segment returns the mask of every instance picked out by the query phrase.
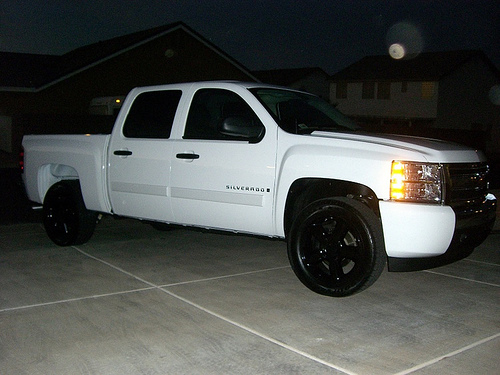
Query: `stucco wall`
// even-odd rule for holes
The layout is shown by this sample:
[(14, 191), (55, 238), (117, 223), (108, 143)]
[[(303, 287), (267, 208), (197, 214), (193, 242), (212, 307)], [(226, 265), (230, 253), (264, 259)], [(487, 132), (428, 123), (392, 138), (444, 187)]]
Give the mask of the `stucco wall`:
[(407, 87), (406, 92), (402, 92), (402, 82), (391, 82), (390, 99), (377, 99), (377, 82), (375, 85), (375, 99), (362, 99), (362, 82), (348, 82), (347, 87), (347, 99), (336, 99), (336, 83), (332, 83), (331, 88), (331, 103), (338, 103), (338, 109), (348, 115), (355, 116), (374, 117), (413, 118), (435, 118), (437, 115), (437, 95), (439, 83), (435, 82), (435, 93), (433, 97), (426, 99), (422, 98), (422, 82), (407, 82)]

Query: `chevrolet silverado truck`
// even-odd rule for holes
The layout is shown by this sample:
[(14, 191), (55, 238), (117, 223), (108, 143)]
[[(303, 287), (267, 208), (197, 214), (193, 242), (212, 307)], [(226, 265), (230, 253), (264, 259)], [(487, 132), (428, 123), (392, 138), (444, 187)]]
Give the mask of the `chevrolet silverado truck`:
[(29, 135), (24, 137), (24, 181), (29, 199), (43, 204), (43, 222), (50, 240), (61, 246), (79, 245), (89, 240), (102, 213), (134, 218), (149, 222), (198, 227), (286, 239), (289, 259), (292, 269), (303, 284), (317, 293), (332, 296), (347, 296), (365, 289), (374, 283), (387, 264), (389, 271), (414, 271), (443, 265), (468, 256), (488, 235), (494, 225), (497, 199), (488, 190), (489, 169), (482, 152), (459, 145), (424, 138), (369, 134), (320, 98), (299, 91), (256, 83), (216, 81), (134, 88), (126, 97), (111, 134), (59, 135)]

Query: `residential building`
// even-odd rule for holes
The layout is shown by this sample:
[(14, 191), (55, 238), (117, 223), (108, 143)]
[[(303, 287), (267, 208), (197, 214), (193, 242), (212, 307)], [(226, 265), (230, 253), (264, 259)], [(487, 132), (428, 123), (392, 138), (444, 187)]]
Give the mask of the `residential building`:
[(89, 112), (100, 113), (96, 108), (90, 109), (91, 103), (102, 103), (111, 98), (122, 99), (133, 87), (160, 84), (191, 81), (223, 79), (257, 81), (253, 74), (242, 65), (182, 22), (171, 24), (122, 36), (78, 48), (61, 56), (0, 52), (0, 150), (9, 153), (18, 153), (22, 135), (28, 133), (58, 133), (107, 132), (111, 122), (95, 115), (89, 122)]
[(484, 149), (490, 155), (498, 154), (500, 141), (500, 99), (493, 94), (500, 89), (500, 73), (482, 51), (461, 51), (435, 52), (424, 53), (412, 58), (394, 59), (389, 56), (368, 56), (340, 71), (332, 76), (330, 100), (338, 109), (374, 130), (435, 137), (456, 141)]
[(310, 67), (308, 68), (280, 69), (256, 71), (252, 72), (261, 82), (288, 87), (308, 92), (316, 95), (328, 100), (330, 88), (330, 76), (325, 71), (318, 67)]

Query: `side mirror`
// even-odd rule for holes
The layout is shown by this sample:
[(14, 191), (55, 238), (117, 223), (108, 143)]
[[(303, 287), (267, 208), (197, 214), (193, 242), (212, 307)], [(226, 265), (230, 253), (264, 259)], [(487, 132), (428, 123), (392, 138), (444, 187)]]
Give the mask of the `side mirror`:
[(232, 137), (238, 138), (243, 140), (247, 140), (251, 143), (255, 143), (259, 141), (262, 137), (264, 133), (265, 129), (263, 125), (259, 123), (255, 125), (254, 121), (250, 118), (242, 116), (231, 116), (233, 117), (228, 117), (223, 121), (219, 130), (221, 134), (223, 134)]

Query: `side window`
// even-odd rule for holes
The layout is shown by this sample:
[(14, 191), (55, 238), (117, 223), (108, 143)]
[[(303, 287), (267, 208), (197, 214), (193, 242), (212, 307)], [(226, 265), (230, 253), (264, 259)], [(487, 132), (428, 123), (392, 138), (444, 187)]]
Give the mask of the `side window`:
[(132, 105), (125, 121), (123, 132), (124, 136), (128, 138), (161, 138), (165, 139), (169, 138), (178, 104), (182, 93), (180, 90), (170, 90), (168, 91), (157, 91), (145, 92), (137, 96)]
[(233, 92), (221, 89), (200, 89), (194, 96), (188, 115), (185, 131), (183, 138), (188, 139), (227, 140), (238, 140), (254, 142), (258, 142), (264, 135), (264, 127), (260, 120), (250, 107), (243, 99)]
[(373, 82), (368, 82), (370, 81), (366, 82), (363, 82), (362, 85), (362, 99), (374, 99), (375, 87), (375, 83)]

